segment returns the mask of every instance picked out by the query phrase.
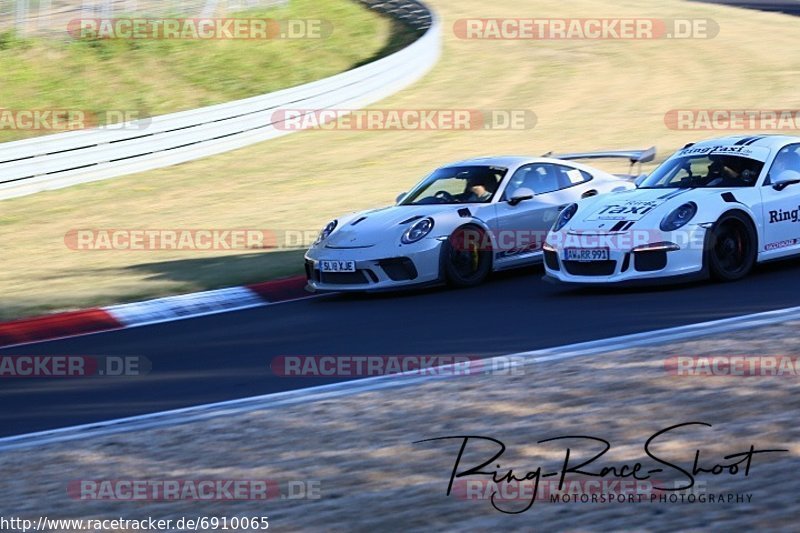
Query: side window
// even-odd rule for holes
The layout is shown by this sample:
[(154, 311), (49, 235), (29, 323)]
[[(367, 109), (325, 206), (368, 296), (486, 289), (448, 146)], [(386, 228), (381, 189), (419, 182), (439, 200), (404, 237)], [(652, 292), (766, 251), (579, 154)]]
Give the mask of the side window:
[(532, 190), (536, 194), (542, 194), (557, 191), (560, 187), (560, 175), (555, 165), (543, 163), (533, 163), (519, 168), (511, 178), (504, 194), (504, 199), (510, 198), (518, 189), (525, 188)]
[(769, 171), (765, 185), (769, 185), (781, 174), (787, 171), (791, 171), (800, 173), (800, 144), (791, 144), (781, 149), (776, 156)]
[(592, 180), (592, 176), (587, 172), (577, 169), (565, 166), (556, 166), (559, 179), (559, 189), (563, 189)]

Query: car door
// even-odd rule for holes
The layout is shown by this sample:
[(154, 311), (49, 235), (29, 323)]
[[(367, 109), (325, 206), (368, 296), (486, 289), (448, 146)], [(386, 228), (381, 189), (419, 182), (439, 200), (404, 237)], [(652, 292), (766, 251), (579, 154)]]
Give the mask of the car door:
[(765, 182), (761, 189), (763, 216), (763, 237), (760, 250), (763, 258), (776, 258), (800, 252), (800, 185), (791, 185), (781, 190), (776, 190), (771, 183), (783, 172), (787, 171), (800, 172), (800, 144), (793, 144), (782, 148), (776, 156), (771, 166)]
[[(562, 208), (575, 200), (573, 195), (564, 191), (580, 182), (591, 180), (591, 176), (571, 167), (549, 163), (531, 163), (519, 167), (511, 177), (497, 206), (495, 263), (500, 267), (508, 267), (538, 258), (545, 238)], [(512, 198), (516, 192), (531, 193), (533, 197), (514, 204)]]

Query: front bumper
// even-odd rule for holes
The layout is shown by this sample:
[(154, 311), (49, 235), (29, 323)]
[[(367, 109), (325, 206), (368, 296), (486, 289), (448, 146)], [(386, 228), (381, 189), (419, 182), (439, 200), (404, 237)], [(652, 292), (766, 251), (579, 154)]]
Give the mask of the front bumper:
[[(652, 242), (629, 247), (609, 247), (609, 261), (591, 261), (587, 262), (567, 261), (565, 257), (565, 246), (548, 238), (544, 254), (545, 280), (567, 284), (587, 285), (637, 285), (662, 279), (687, 280), (705, 277), (704, 260), (704, 252), (706, 229), (698, 224), (681, 230), (680, 235), (666, 234)], [(677, 249), (665, 246), (665, 243), (674, 244)]]
[[(394, 249), (379, 245), (367, 248), (327, 248), (323, 245), (314, 247), (305, 254), (305, 266), (307, 281), (307, 290), (311, 292), (356, 292), (390, 290), (436, 283), (441, 281), (440, 261), (442, 241), (434, 238), (425, 238), (419, 242), (409, 245), (399, 245)], [(354, 261), (356, 270), (351, 273), (328, 273), (320, 271), (319, 264), (323, 260)]]

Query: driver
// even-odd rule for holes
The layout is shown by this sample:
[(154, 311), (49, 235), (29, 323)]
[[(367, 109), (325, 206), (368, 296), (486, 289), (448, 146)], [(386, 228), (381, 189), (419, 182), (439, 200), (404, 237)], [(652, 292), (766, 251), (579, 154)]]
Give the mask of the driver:
[(735, 179), (739, 177), (739, 172), (735, 169), (725, 165), (724, 160), (722, 156), (710, 156), (710, 163), (708, 167), (708, 177), (713, 180), (720, 179), (729, 179), (727, 178)]
[(708, 168), (708, 176), (709, 180), (707, 186), (711, 187), (743, 185), (749, 185), (753, 180), (754, 176), (751, 170), (743, 168), (744, 164), (736, 158), (727, 158), (727, 162), (723, 156), (712, 156), (710, 164)]
[(492, 195), (491, 185), (492, 178), (489, 176), (474, 176), (468, 179), (465, 193), (464, 202), (488, 202)]

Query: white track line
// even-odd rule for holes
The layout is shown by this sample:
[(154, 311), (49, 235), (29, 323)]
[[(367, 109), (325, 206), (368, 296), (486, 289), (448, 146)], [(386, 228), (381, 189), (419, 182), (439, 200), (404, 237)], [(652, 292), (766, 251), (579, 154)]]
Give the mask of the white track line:
[[(94, 438), (119, 433), (156, 428), (251, 412), (270, 408), (293, 405), (406, 386), (452, 377), (457, 374), (446, 371), (451, 365), (438, 367), (440, 371), (429, 374), (387, 375), (252, 397), (149, 414), (10, 437), (0, 438), (0, 451), (4, 451), (88, 438)], [(489, 358), (487, 362), (507, 362), (508, 358), (525, 359), (522, 363), (512, 366), (524, 366), (639, 347), (678, 341), (699, 337), (764, 326), (800, 318), (800, 306), (755, 314), (586, 342)]]

